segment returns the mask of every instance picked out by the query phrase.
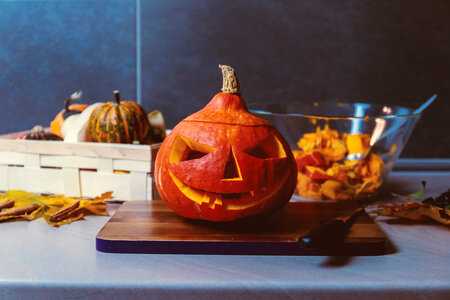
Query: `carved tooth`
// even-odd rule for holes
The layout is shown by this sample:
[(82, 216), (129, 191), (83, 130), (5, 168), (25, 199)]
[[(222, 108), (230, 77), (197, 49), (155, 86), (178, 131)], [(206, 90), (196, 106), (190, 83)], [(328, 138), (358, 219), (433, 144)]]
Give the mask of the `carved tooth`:
[(220, 195), (218, 195), (216, 199), (215, 197), (214, 203), (218, 205), (223, 205), (222, 200)]
[(214, 196), (210, 197), (209, 198), (208, 206), (212, 209), (216, 208), (215, 207), (215, 200)]
[(204, 203), (208, 203), (210, 202), (210, 198), (208, 194), (205, 192), (204, 193), (202, 201)]

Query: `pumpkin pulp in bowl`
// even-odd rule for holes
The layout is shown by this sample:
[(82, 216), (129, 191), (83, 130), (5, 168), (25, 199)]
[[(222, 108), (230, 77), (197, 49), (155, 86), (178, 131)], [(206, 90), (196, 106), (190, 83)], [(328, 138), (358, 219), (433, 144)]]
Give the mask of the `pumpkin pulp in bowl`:
[(278, 128), (288, 141), (296, 159), (298, 170), (298, 180), (295, 194), (297, 198), (305, 198), (319, 200), (356, 200), (374, 197), (391, 170), (421, 115), (412, 113), (412, 109), (402, 107), (388, 106), (364, 103), (355, 103), (329, 102), (308, 104), (297, 101), (283, 103), (274, 103), (250, 105), (250, 111), (268, 120)]
[(331, 129), (328, 124), (322, 129), (318, 126), (315, 132), (304, 134), (297, 144), (299, 149), (293, 151), (298, 167), (299, 177), (296, 189), (297, 194), (304, 197), (314, 199), (321, 199), (344, 200), (366, 198), (374, 193), (380, 186), (382, 182), (382, 174), (384, 170), (384, 163), (380, 156), (371, 152), (362, 160), (344, 160), (347, 155), (359, 153), (365, 153), (369, 150), (370, 136), (367, 134), (341, 134), (336, 130)]

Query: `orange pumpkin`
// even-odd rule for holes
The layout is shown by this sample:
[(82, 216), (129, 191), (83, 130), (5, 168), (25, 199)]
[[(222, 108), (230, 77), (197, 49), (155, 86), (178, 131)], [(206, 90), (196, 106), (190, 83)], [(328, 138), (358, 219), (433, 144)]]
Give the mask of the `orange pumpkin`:
[(82, 92), (76, 92), (71, 95), (65, 102), (65, 108), (58, 113), (53, 120), (50, 125), (50, 132), (61, 137), (62, 137), (61, 129), (63, 124), (69, 117), (76, 116), (86, 109), (89, 106), (86, 104), (70, 104), (71, 102), (80, 98)]
[(267, 121), (249, 113), (244, 101), (239, 95), (239, 85), (233, 69), (227, 66), (221, 66), (224, 77), (223, 92), (216, 95), (203, 109), (181, 121), (166, 138), (159, 149), (155, 164), (156, 186), (163, 200), (172, 210), (183, 217), (213, 221), (230, 221), (257, 215), (273, 213), (287, 203), (294, 192), (297, 176), (296, 164), (289, 146), (281, 134)]

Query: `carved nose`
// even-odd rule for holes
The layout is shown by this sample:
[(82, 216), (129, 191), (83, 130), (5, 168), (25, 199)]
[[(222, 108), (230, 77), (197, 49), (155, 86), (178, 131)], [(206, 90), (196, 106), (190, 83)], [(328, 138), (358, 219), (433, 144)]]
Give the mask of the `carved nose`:
[(238, 163), (237, 162), (233, 149), (231, 148), (230, 150), (228, 159), (224, 169), (224, 172), (222, 177), (222, 181), (235, 181), (242, 180), (242, 178)]

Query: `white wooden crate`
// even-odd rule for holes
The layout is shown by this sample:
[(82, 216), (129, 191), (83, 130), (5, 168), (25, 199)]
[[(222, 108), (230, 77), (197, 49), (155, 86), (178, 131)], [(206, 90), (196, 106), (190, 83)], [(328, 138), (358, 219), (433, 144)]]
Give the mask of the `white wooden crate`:
[(49, 141), (17, 140), (16, 137), (20, 136), (23, 132), (0, 136), (0, 191), (19, 190), (35, 193), (49, 193), (60, 194), (70, 197), (94, 197), (111, 190), (115, 199), (120, 200), (152, 200), (157, 194), (154, 184), (153, 175), (154, 160), (160, 144), (148, 145), (115, 144), (99, 143), (70, 143), (59, 141)]

